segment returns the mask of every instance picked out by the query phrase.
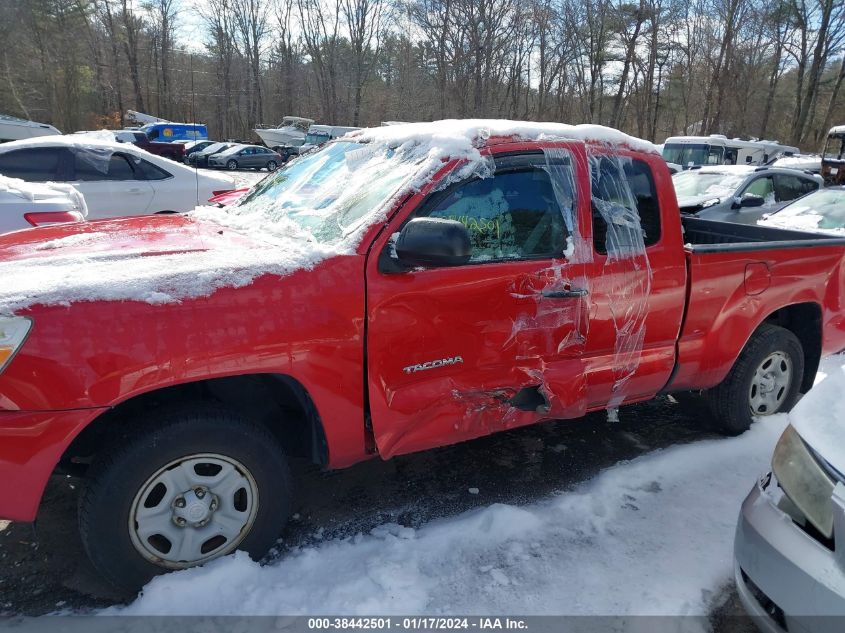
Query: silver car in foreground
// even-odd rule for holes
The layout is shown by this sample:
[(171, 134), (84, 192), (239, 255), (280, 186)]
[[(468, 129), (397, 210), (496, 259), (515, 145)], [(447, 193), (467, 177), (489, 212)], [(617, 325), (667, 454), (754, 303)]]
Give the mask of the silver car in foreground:
[[(741, 601), (760, 629), (769, 633), (828, 633), (845, 631), (845, 482), (842, 445), (845, 440), (845, 419), (840, 419), (841, 406), (825, 406), (829, 419), (822, 423), (817, 419), (795, 421), (792, 414), (801, 412), (802, 401), (790, 416), (794, 424), (787, 427), (776, 446), (772, 462), (772, 471), (761, 478), (743, 503), (735, 538), (735, 580)], [(842, 400), (841, 385), (827, 385), (828, 401)]]

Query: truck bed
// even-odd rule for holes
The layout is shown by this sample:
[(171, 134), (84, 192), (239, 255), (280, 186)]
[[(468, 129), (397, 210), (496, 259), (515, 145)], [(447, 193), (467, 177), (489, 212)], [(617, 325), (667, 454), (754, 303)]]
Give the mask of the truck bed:
[(773, 319), (781, 323), (786, 319), (798, 320), (820, 334), (824, 328), (823, 353), (833, 353), (845, 347), (845, 324), (832, 313), (823, 313), (822, 306), (838, 305), (839, 288), (845, 287), (845, 238), (805, 232), (684, 217), (682, 221), (687, 259), (688, 291), (687, 308), (678, 344), (678, 370), (670, 383), (673, 389), (708, 389), (723, 380), (752, 332), (764, 321)]
[(820, 234), (755, 225), (749, 225), (682, 216), (682, 223), (686, 248), (693, 253), (738, 252), (791, 248), (804, 248), (812, 246), (824, 246), (845, 245), (845, 237), (838, 237), (825, 234)]

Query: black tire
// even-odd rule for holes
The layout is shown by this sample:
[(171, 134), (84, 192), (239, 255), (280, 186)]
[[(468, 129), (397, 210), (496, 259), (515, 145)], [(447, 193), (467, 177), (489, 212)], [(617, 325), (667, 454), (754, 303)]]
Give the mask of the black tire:
[(704, 393), (722, 432), (728, 435), (739, 435), (748, 429), (753, 419), (751, 407), (751, 391), (756, 371), (770, 355), (779, 352), (788, 357), (791, 364), (791, 379), (788, 386), (783, 387), (782, 399), (774, 409), (756, 415), (766, 415), (789, 412), (797, 401), (804, 371), (804, 353), (801, 343), (793, 333), (781, 327), (764, 323), (755, 332), (749, 340), (729, 373), (722, 383)]
[(276, 161), (271, 160), (267, 163), (266, 167), (269, 173), (270, 172), (274, 172), (278, 167), (278, 165)]
[(133, 420), (128, 420), (120, 427), (129, 431), (115, 438), (101, 450), (89, 470), (87, 481), (79, 500), (78, 516), (81, 538), (88, 556), (99, 573), (116, 588), (135, 592), (153, 577), (170, 570), (145, 558), (133, 542), (129, 525), (130, 516), (135, 498), (156, 472), (176, 460), (198, 454), (216, 454), (235, 460), (244, 466), (256, 484), (258, 501), (251, 526), (235, 549), (247, 551), (254, 560), (262, 557), (274, 543), (289, 516), (292, 495), (289, 468), (282, 448), (277, 439), (265, 428), (221, 407), (202, 402), (150, 411)]
[(233, 170), (237, 170), (238, 168), (238, 164), (236, 160), (232, 159), (226, 162), (226, 168), (231, 171)]

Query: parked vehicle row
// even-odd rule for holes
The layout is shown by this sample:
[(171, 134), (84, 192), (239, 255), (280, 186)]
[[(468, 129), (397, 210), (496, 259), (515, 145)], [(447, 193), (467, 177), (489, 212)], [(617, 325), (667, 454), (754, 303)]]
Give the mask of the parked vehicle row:
[(189, 211), (204, 203), (215, 194), (234, 189), (234, 181), (230, 176), (208, 172), (198, 172), (182, 164), (151, 154), (132, 144), (109, 142), (101, 136), (89, 138), (84, 135), (57, 135), (11, 142), (0, 145), (0, 175), (29, 182), (55, 182), (71, 184), (85, 197), (90, 219), (161, 213)]

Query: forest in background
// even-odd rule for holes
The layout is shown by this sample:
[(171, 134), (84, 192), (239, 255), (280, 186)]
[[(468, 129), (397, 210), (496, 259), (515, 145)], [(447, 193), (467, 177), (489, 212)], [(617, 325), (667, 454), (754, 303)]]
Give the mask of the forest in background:
[(0, 7), (0, 113), (51, 123), (64, 132), (121, 126), (127, 108), (173, 120), (205, 122), (212, 138), (256, 138), (251, 130), (259, 124), (277, 124), (284, 115), (307, 116), (320, 123), (367, 126), (390, 120), (419, 121), (458, 117), (489, 117), (608, 125), (659, 143), (672, 134), (699, 133), (775, 139), (818, 152), (830, 125), (845, 123), (845, 2), (840, 0), (5, 0)]

